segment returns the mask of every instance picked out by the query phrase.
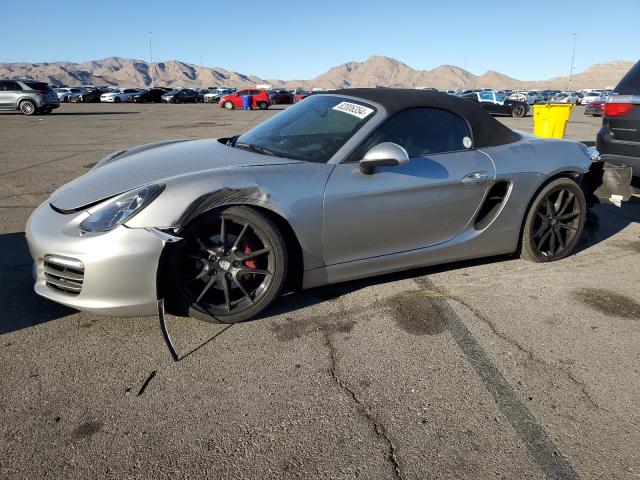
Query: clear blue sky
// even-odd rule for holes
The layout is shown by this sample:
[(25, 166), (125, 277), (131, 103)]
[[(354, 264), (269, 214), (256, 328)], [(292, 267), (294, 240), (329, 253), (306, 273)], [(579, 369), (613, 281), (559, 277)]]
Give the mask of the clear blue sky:
[(521, 79), (543, 79), (569, 73), (573, 32), (577, 33), (575, 71), (580, 72), (593, 63), (616, 60), (637, 60), (640, 56), (640, 0), (540, 0), (536, 1), (404, 0), (385, 1), (371, 0), (261, 1), (119, 1), (95, 2), (75, 0), (56, 2), (38, 0), (0, 1), (0, 62), (37, 62), (65, 60), (77, 62), (114, 56), (149, 60), (148, 32), (153, 31), (153, 53), (155, 61), (176, 59), (199, 65), (201, 55), (205, 66), (217, 66), (266, 78), (297, 79), (311, 78), (338, 64), (353, 60), (362, 62), (370, 55), (386, 55), (400, 60), (417, 69), (428, 69), (444, 64), (467, 65), (467, 69), (478, 75), (490, 69)]

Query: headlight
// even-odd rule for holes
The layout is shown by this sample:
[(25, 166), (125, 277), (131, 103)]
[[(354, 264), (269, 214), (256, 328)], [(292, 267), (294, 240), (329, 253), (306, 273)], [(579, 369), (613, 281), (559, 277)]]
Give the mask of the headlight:
[(111, 230), (134, 216), (155, 199), (164, 189), (166, 185), (160, 184), (154, 184), (138, 188), (115, 197), (101, 204), (84, 220), (80, 224), (81, 230), (90, 231), (105, 232)]

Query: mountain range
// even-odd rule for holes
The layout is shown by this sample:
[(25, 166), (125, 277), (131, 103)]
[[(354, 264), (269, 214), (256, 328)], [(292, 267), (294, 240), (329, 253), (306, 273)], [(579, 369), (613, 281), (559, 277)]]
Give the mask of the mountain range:
[(592, 65), (583, 72), (574, 75), (570, 84), (568, 77), (555, 77), (547, 80), (525, 81), (512, 78), (499, 72), (489, 71), (481, 75), (475, 75), (457, 66), (442, 65), (430, 70), (417, 70), (395, 59), (383, 56), (372, 56), (363, 62), (350, 62), (339, 65), (312, 79), (306, 80), (290, 80), (266, 79), (253, 75), (248, 75), (216, 67), (202, 67), (175, 60), (150, 63), (141, 60), (113, 57), (81, 63), (63, 62), (31, 63), (0, 63), (0, 78), (29, 78), (48, 82), (55, 85), (116, 85), (122, 87), (150, 86), (152, 75), (155, 85), (173, 87), (201, 87), (224, 86), (249, 87), (258, 84), (269, 84), (276, 88), (335, 88), (384, 86), (389, 87), (431, 87), (447, 89), (467, 88), (520, 89), (551, 89), (612, 88), (634, 63), (629, 61), (616, 61)]

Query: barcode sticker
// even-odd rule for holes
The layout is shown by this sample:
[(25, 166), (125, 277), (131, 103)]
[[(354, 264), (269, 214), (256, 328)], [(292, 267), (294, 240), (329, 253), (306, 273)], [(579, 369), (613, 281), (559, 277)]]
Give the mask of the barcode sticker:
[(337, 105), (333, 107), (333, 110), (337, 110), (357, 117), (363, 119), (370, 115), (374, 110), (370, 108), (364, 106), (349, 102), (342, 102)]

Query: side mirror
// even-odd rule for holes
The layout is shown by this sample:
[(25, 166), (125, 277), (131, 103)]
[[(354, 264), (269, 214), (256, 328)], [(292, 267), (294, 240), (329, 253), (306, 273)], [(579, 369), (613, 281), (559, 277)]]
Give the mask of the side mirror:
[(371, 148), (359, 162), (360, 169), (362, 173), (368, 175), (372, 174), (377, 166), (394, 166), (407, 165), (409, 162), (409, 157), (407, 151), (399, 145), (391, 142), (383, 142)]

